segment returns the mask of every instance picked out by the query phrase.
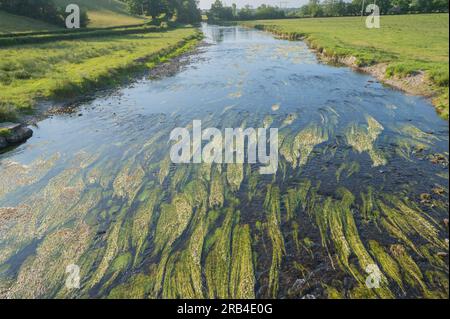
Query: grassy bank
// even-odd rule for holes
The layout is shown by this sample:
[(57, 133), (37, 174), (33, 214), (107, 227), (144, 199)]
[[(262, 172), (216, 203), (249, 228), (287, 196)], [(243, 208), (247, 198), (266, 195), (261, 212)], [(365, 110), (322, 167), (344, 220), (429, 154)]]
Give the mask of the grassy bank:
[(425, 81), (421, 81), (423, 85), (430, 85), (432, 97), (437, 110), (441, 116), (448, 119), (449, 65), (449, 25), (448, 14), (434, 14), (430, 15), (388, 16), (381, 17), (381, 29), (366, 29), (364, 20), (360, 17), (330, 18), (279, 20), (270, 20), (243, 22), (243, 24), (252, 27), (256, 27), (282, 35), (294, 40), (304, 38), (311, 46), (329, 57), (340, 60), (350, 57), (356, 58), (351, 62), (360, 67), (367, 67), (379, 64), (383, 64), (381, 80), (402, 79), (416, 75), (421, 72), (425, 72)]
[(185, 27), (169, 31), (157, 33), (133, 34), (38, 44), (14, 46), (0, 49), (0, 54), (2, 58), (0, 62), (0, 121), (13, 118), (24, 111), (30, 111), (38, 99), (74, 97), (95, 88), (114, 84), (120, 81), (133, 72), (153, 66), (159, 60), (171, 55), (176, 54), (193, 45), (197, 40), (198, 34), (195, 28)]
[(140, 34), (154, 32), (166, 32), (170, 27), (160, 27), (147, 24), (143, 25), (139, 25), (103, 28), (90, 28), (80, 29), (76, 31), (70, 31), (66, 29), (48, 32), (17, 33), (0, 35), (0, 47), (6, 47), (25, 44), (34, 44), (70, 40), (76, 40), (90, 38), (97, 38), (111, 36), (116, 36), (134, 34)]

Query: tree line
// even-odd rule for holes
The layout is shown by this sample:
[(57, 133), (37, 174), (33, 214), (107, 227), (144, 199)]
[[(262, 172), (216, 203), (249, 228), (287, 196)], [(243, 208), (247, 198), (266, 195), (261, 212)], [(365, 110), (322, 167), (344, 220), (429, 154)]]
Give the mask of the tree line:
[(389, 14), (431, 13), (434, 12), (448, 12), (449, 0), (365, 0), (354, 0), (349, 2), (341, 0), (310, 0), (309, 3), (301, 7), (299, 11), (294, 14), (300, 17), (348, 16), (359, 15), (366, 12), (364, 6), (371, 4), (376, 4), (380, 9), (380, 14), (384, 15)]
[[(51, 0), (0, 0), (0, 9), (7, 12), (18, 15), (25, 16), (59, 26), (65, 26), (65, 19), (67, 15), (64, 8), (59, 7)], [(87, 25), (88, 19), (86, 12), (81, 9), (80, 16), (80, 26), (83, 27)]]
[(154, 23), (158, 23), (161, 19), (168, 21), (176, 19), (177, 22), (186, 23), (196, 23), (201, 21), (201, 12), (198, 6), (198, 0), (125, 0), (128, 6), (129, 11), (133, 14), (151, 16)]
[(208, 21), (222, 21), (245, 20), (274, 19), (281, 19), (286, 17), (286, 12), (276, 7), (268, 5), (262, 5), (255, 9), (253, 9), (250, 5), (246, 5), (244, 8), (238, 9), (236, 4), (234, 4), (230, 7), (225, 6), (220, 0), (216, 0), (211, 6), (211, 8), (207, 13)]
[(353, 16), (365, 14), (365, 8), (362, 7), (375, 3), (380, 7), (380, 14), (400, 14), (419, 13), (448, 12), (449, 0), (355, 0), (351, 1), (337, 0), (311, 0), (299, 9), (282, 9), (274, 6), (264, 5), (254, 8), (248, 5), (240, 9), (234, 4), (231, 6), (225, 6), (221, 0), (215, 0), (207, 14), (209, 21), (255, 20), (268, 19), (277, 19), (301, 17), (321, 17), (344, 16)]

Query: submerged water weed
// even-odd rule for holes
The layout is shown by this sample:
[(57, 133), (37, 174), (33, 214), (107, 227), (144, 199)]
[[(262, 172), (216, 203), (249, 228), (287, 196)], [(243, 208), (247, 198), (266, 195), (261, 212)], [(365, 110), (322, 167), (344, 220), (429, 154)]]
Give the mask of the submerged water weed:
[(372, 117), (367, 115), (367, 126), (352, 125), (347, 129), (346, 136), (347, 143), (350, 145), (359, 153), (367, 152), (371, 158), (373, 163), (373, 166), (377, 167), (378, 166), (386, 165), (387, 161), (383, 154), (375, 147), (375, 142), (384, 129), (383, 126)]
[(279, 187), (272, 185), (268, 185), (266, 197), (264, 204), (267, 215), (267, 220), (265, 225), (267, 232), (272, 244), (272, 261), (269, 273), (269, 295), (274, 298), (278, 296), (279, 282), (279, 273), (283, 256), (285, 253), (285, 247), (283, 235), (280, 228), (281, 221), (280, 204), (280, 198)]
[[(426, 128), (435, 124), (444, 131), (448, 128), (432, 120), (416, 127), (397, 125), (407, 113), (401, 110), (412, 106), (399, 98), (396, 109), (374, 109), (369, 106), (359, 114), (355, 106), (328, 101), (331, 106), (310, 108), (301, 101), (288, 101), (284, 96), (264, 103), (259, 112), (248, 112), (241, 103), (223, 112), (228, 97), (224, 95), (203, 119), (213, 127), (246, 127), (250, 125), (282, 125), (282, 153), (279, 173), (269, 177), (258, 174), (258, 165), (193, 164), (175, 165), (170, 162), (167, 138), (173, 125), (185, 127), (199, 113), (194, 107), (147, 118), (143, 108), (137, 116), (123, 106), (128, 97), (124, 95), (110, 126), (101, 146), (91, 140), (63, 143), (70, 151), (58, 153), (59, 145), (32, 144), (22, 152), (1, 158), (0, 170), (0, 196), (0, 297), (73, 298), (305, 298), (312, 294), (317, 298), (448, 298), (448, 225), (448, 174), (444, 172), (448, 162), (448, 149), (443, 144), (446, 137), (437, 130), (428, 134)], [(80, 266), (81, 289), (67, 289), (65, 285), (67, 263)], [(167, 102), (182, 90), (174, 78), (169, 90), (155, 90), (167, 93)], [(379, 275), (379, 288), (371, 288), (367, 284), (370, 275)], [(268, 107), (278, 101), (282, 108), (267, 117)], [(39, 153), (40, 159), (25, 161), (28, 152)], [(278, 81), (281, 93), (293, 83)], [(76, 118), (77, 124), (86, 124), (87, 117)], [(417, 153), (421, 144), (428, 148)], [(289, 51), (289, 58), (298, 54)], [(384, 162), (386, 167), (374, 167)], [(155, 125), (150, 129), (147, 120)]]
[(208, 290), (208, 298), (227, 298), (230, 296), (229, 287), (229, 278), (231, 263), (231, 253), (232, 233), (234, 225), (234, 220), (235, 218), (233, 209), (228, 209), (221, 212), (226, 215), (221, 228), (216, 229), (213, 235), (214, 237), (213, 243), (209, 251), (204, 253), (207, 253), (205, 264), (205, 273)]
[(294, 137), (290, 136), (285, 138), (283, 143), (280, 149), (280, 153), (287, 161), (291, 163), (292, 167), (295, 168), (303, 166), (307, 163), (309, 157), (315, 146), (316, 146), (328, 140), (328, 132), (324, 129), (317, 125), (313, 125), (306, 128), (301, 131)]

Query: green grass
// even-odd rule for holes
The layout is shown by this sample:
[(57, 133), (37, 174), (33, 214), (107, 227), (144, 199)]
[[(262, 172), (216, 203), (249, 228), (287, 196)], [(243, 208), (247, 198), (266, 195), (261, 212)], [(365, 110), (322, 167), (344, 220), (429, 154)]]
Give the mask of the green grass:
[(449, 19), (448, 14), (429, 14), (425, 15), (381, 16), (381, 29), (366, 29), (365, 20), (360, 17), (327, 18), (254, 21), (242, 23), (249, 26), (255, 26), (281, 34), (288, 35), (292, 39), (305, 38), (312, 47), (323, 50), (327, 55), (340, 57), (353, 56), (357, 58), (358, 65), (365, 66), (380, 63), (388, 63), (386, 74), (387, 77), (397, 76), (402, 77), (420, 71), (425, 71), (436, 92), (434, 103), (438, 111), (443, 117), (448, 118), (449, 54)]
[[(0, 121), (11, 118), (22, 111), (31, 110), (36, 101), (43, 98), (58, 98), (73, 97), (97, 87), (116, 83), (129, 75), (130, 71), (140, 70), (146, 67), (151, 67), (161, 58), (158, 54), (166, 55), (173, 51), (184, 40), (196, 35), (196, 29), (188, 27), (165, 32), (114, 36), (28, 45), (15, 46), (6, 48), (0, 48), (0, 110)], [(179, 53), (179, 49), (174, 52)]]
[(21, 32), (42, 31), (51, 31), (58, 30), (59, 28), (50, 24), (29, 18), (15, 15), (7, 13), (3, 11), (0, 11), (0, 34), (5, 34)]
[(130, 15), (126, 10), (126, 6), (123, 2), (115, 0), (54, 0), (57, 5), (63, 7), (67, 6), (69, 4), (77, 4), (82, 8), (86, 10), (90, 21), (87, 27), (106, 27), (122, 25), (132, 25), (141, 23), (145, 21), (143, 18)]
[(10, 135), (11, 134), (11, 130), (6, 128), (0, 128), (0, 137), (6, 137)]

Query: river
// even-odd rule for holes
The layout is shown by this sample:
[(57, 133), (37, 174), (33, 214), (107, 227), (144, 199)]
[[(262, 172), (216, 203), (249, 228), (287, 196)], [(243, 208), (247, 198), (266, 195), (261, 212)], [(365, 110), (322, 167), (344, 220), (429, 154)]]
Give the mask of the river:
[[(382, 85), (369, 75), (357, 73), (350, 69), (321, 63), (305, 43), (281, 40), (257, 30), (203, 25), (206, 40), (196, 54), (184, 57), (183, 68), (173, 76), (156, 79), (143, 77), (117, 90), (102, 92), (80, 103), (75, 113), (57, 114), (40, 121), (34, 129), (33, 139), (9, 152), (0, 155), (0, 297), (119, 298), (448, 298), (448, 226), (443, 222), (448, 216), (448, 123), (438, 117), (427, 99), (406, 94)], [(259, 175), (258, 164), (173, 164), (170, 159), (170, 132), (177, 127), (191, 128), (193, 120), (201, 120), (203, 127), (228, 128), (279, 128), (279, 164), (276, 175)]]

